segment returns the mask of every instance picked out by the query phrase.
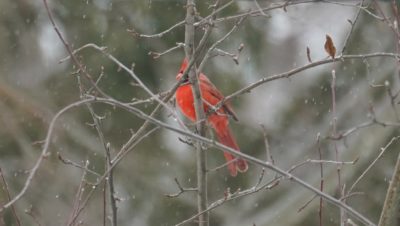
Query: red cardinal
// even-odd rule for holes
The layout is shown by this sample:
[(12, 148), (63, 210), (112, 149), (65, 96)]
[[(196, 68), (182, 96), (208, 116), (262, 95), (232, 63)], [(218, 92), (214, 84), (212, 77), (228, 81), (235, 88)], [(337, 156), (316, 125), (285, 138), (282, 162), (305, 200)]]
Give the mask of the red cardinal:
[[(240, 151), (235, 139), (232, 134), (229, 127), (229, 117), (232, 117), (235, 121), (239, 121), (229, 103), (225, 103), (215, 112), (206, 114), (210, 111), (210, 106), (215, 106), (224, 98), (220, 91), (219, 91), (203, 73), (200, 73), (199, 78), (199, 83), (204, 109), (207, 119), (208, 124), (212, 126), (218, 138), (219, 142), (238, 151)], [(185, 80), (184, 83), (176, 90), (176, 101), (183, 114), (192, 121), (196, 123), (196, 117), (195, 112), (193, 95), (191, 85)], [(243, 172), (247, 171), (248, 167), (247, 162), (241, 158), (234, 161), (235, 157), (231, 154), (224, 151), (224, 155), (228, 163), (228, 168), (232, 176), (236, 176), (238, 171)], [(179, 73), (175, 78), (179, 81), (188, 65), (187, 59), (185, 58), (181, 66)]]

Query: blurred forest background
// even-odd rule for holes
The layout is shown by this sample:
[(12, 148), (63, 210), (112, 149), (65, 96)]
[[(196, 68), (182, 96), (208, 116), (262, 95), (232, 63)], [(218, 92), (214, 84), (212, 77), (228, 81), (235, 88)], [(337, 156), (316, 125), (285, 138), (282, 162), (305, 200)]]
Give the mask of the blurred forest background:
[[(395, 59), (384, 57), (346, 60), (311, 68), (292, 77), (269, 82), (233, 99), (232, 104), (239, 117), (239, 123), (230, 123), (243, 153), (266, 160), (264, 137), (260, 124), (264, 125), (268, 134), (270, 150), (277, 166), (286, 170), (308, 159), (319, 159), (318, 147), (323, 154), (323, 159), (335, 160), (335, 146), (340, 154), (340, 160), (348, 162), (359, 160), (354, 164), (342, 164), (342, 180), (347, 190), (378, 155), (382, 148), (394, 137), (398, 136), (398, 116), (399, 64)], [(388, 21), (395, 22), (392, 1), (304, 1), (284, 7), (285, 1), (238, 1), (231, 4), (216, 16), (220, 18), (276, 5), (282, 6), (246, 18), (237, 31), (217, 47), (233, 54), (243, 44), (238, 65), (228, 56), (210, 58), (203, 71), (226, 96), (261, 79), (308, 64), (306, 48), (310, 48), (310, 58), (315, 61), (329, 58), (324, 49), (326, 33), (332, 37), (339, 56), (359, 9), (356, 5), (362, 2), (368, 6), (360, 12), (346, 47), (346, 54), (362, 54), (399, 51), (397, 27), (391, 27)], [(52, 27), (42, 1), (20, 0), (0, 0), (0, 166), (4, 180), (0, 182), (0, 204), (8, 203), (7, 190), (13, 198), (22, 188), (29, 172), (40, 155), (50, 122), (59, 109), (81, 99), (77, 76), (77, 69), (70, 60), (59, 63), (68, 53)], [(160, 38), (137, 37), (129, 30), (144, 34), (157, 34), (184, 20), (186, 11), (184, 0), (51, 0), (49, 6), (58, 27), (72, 49), (91, 43), (107, 47), (107, 51), (128, 67), (134, 64), (134, 72), (155, 93), (167, 91), (176, 83), (175, 78), (184, 55), (182, 47), (156, 59), (148, 52), (162, 52), (184, 41), (184, 26), (180, 26)], [(186, 138), (164, 129), (158, 129), (140, 142), (114, 169), (114, 180), (118, 211), (118, 225), (174, 225), (197, 213), (195, 192), (186, 192), (173, 199), (164, 195), (179, 192), (175, 177), (183, 187), (196, 187), (196, 165), (194, 148), (178, 140)], [(104, 147), (92, 123), (93, 119), (87, 107), (81, 106), (69, 110), (56, 122), (49, 151), (25, 195), (14, 204), (15, 215), (9, 207), (0, 213), (4, 225), (56, 225), (65, 225), (79, 202), (74, 199), (80, 195), (83, 200), (93, 187), (99, 176), (87, 171), (82, 185), (83, 170), (65, 162), (69, 161), (84, 166), (88, 160), (88, 169), (102, 175), (106, 166)], [(277, 186), (226, 203), (210, 212), (210, 225), (318, 225), (319, 198), (302, 208), (315, 194), (287, 180), (281, 180)], [(387, 189), (399, 151), (399, 144), (395, 140), (355, 187), (352, 196), (345, 201), (374, 222), (378, 222)], [(78, 53), (77, 57), (94, 79), (102, 77), (98, 85), (108, 95), (120, 101), (127, 102), (148, 98), (147, 94), (137, 86), (128, 74), (98, 51), (88, 48)], [(119, 108), (93, 103), (94, 112), (102, 118), (101, 129), (113, 157), (142, 124), (143, 120)], [(249, 171), (232, 179), (225, 168), (209, 173), (209, 203), (222, 198), (229, 187), (232, 193), (252, 187), (260, 177), (261, 167), (250, 164)], [(109, 207), (104, 208), (103, 182), (95, 191), (74, 225), (103, 225), (104, 209), (110, 214)], [(320, 164), (307, 163), (292, 172), (318, 189), (320, 181)], [(354, 128), (354, 132), (337, 140), (328, 139), (332, 134), (332, 69), (336, 70), (336, 99), (337, 135)], [(338, 198), (336, 164), (324, 164), (325, 192)], [(236, 20), (227, 20), (217, 23), (207, 44), (208, 47), (231, 29)], [(324, 202), (323, 221), (325, 225), (339, 225), (339, 208)], [(208, 153), (209, 169), (224, 164), (223, 154), (211, 148)], [(209, 7), (214, 1), (197, 1), (199, 16), (205, 17), (213, 11)], [(174, 126), (180, 126), (165, 108), (157, 118)], [(148, 113), (156, 106), (154, 101), (135, 106)], [(267, 170), (262, 183), (273, 179), (276, 173)], [(198, 28), (196, 37), (198, 42), (203, 32)], [(372, 119), (394, 125), (383, 126)]]

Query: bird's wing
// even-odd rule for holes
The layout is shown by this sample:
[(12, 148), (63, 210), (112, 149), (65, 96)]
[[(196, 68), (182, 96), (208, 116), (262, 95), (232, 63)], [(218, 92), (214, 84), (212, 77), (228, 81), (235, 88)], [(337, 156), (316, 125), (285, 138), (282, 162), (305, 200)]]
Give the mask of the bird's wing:
[[(203, 98), (210, 104), (214, 106), (224, 99), (224, 97), (222, 93), (216, 88), (214, 84), (212, 84), (210, 80), (202, 73), (200, 73), (199, 80)], [(236, 114), (233, 110), (229, 102), (225, 102), (222, 106), (222, 108), (226, 114), (230, 115), (235, 121), (239, 121)]]

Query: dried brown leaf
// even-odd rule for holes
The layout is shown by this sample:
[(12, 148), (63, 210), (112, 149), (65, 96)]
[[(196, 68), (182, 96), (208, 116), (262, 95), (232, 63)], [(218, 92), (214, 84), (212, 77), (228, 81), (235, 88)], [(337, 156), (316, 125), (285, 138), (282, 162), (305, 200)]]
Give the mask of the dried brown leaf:
[(336, 49), (333, 42), (331, 37), (328, 35), (326, 35), (326, 41), (324, 47), (326, 51), (333, 60), (335, 58), (336, 50)]

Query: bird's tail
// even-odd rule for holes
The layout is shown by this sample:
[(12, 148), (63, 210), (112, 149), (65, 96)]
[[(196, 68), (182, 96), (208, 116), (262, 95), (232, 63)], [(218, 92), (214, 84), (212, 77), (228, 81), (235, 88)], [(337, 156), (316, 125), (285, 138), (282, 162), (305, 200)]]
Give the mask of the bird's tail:
[[(239, 147), (236, 142), (236, 141), (231, 132), (228, 125), (214, 124), (213, 126), (216, 132), (219, 142), (238, 151), (240, 151)], [(234, 156), (228, 152), (224, 152), (224, 156), (226, 160), (228, 163), (228, 169), (230, 172), (231, 176), (235, 176), (237, 175), (237, 171), (242, 172), (243, 172), (247, 171), (248, 167), (247, 162), (243, 159), (238, 159)], [(224, 124), (226, 123), (221, 123)]]

